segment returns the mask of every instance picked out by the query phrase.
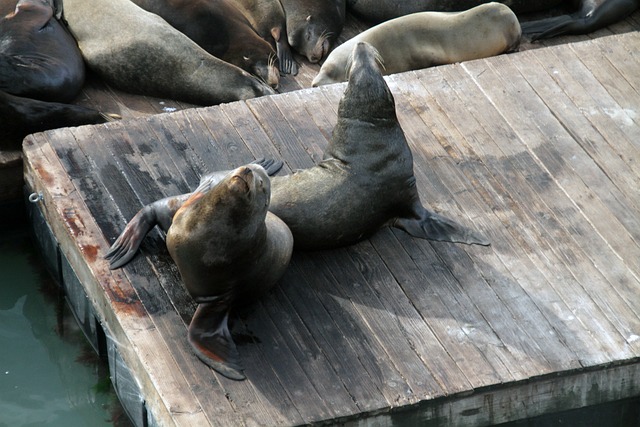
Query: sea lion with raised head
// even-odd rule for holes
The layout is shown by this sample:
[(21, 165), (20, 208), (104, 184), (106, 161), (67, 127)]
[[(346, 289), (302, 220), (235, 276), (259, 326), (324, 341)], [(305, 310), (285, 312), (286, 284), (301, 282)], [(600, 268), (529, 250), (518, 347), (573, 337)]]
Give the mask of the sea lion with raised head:
[(184, 101), (201, 105), (210, 105), (247, 99), (275, 93), (273, 89), (256, 77), (237, 67), (213, 56), (157, 15), (146, 11), (128, 0), (64, 0), (64, 16), (88, 65), (107, 82), (125, 91)]
[(226, 0), (131, 0), (136, 4), (146, 10), (158, 15), (214, 56), (239, 67), (248, 72), (257, 76), (272, 87), (277, 88), (279, 81), (279, 71), (275, 61), (276, 53), (273, 47), (256, 32), (242, 12), (232, 1)]
[[(292, 231), (295, 248), (311, 250), (334, 248), (352, 244), (366, 238), (385, 225), (397, 227), (416, 237), (433, 240), (485, 245), (490, 244), (484, 236), (424, 208), (420, 200), (413, 171), (413, 157), (396, 116), (394, 99), (383, 77), (377, 60), (378, 54), (371, 45), (360, 41), (354, 48), (347, 88), (340, 102), (337, 123), (323, 161), (313, 167), (285, 176), (276, 176), (271, 179), (271, 203), (269, 209), (286, 223)], [(171, 222), (173, 214), (190, 195), (184, 194), (167, 198), (143, 207), (127, 225), (115, 242), (107, 255), (111, 268), (121, 267), (134, 256), (142, 240), (151, 228), (157, 224), (166, 229)]]
[(304, 56), (312, 63), (317, 63), (327, 56), (343, 29), (346, 14), (345, 7), (345, 0), (280, 0), (285, 13), (287, 33), (290, 46), (299, 53)]
[(73, 100), (79, 92), (85, 80), (85, 69), (83, 60), (75, 40), (62, 24), (55, 18), (53, 5), (44, 0), (1, 0), (0, 5), (0, 77), (0, 89), (13, 95), (45, 101), (66, 102)]
[(298, 65), (294, 58), (287, 36), (286, 21), (284, 10), (279, 0), (232, 0), (240, 9), (256, 31), (262, 37), (270, 43), (276, 48), (280, 71), (282, 73), (296, 75), (298, 71)]
[(174, 215), (166, 237), (167, 249), (177, 265), (186, 288), (198, 305), (188, 330), (188, 339), (197, 356), (208, 365), (228, 378), (239, 380), (244, 379), (238, 353), (228, 328), (228, 316), (234, 307), (251, 302), (273, 287), (288, 266), (293, 246), (293, 237), (284, 222), (268, 211), (270, 192), (269, 177), (263, 168), (255, 163), (237, 168), (212, 186), (212, 180), (205, 180), (180, 207)]
[(311, 85), (316, 86), (345, 81), (348, 77), (349, 63), (354, 46), (360, 42), (368, 42), (379, 52), (383, 66), (384, 75), (492, 56), (515, 49), (519, 45), (521, 33), (520, 25), (516, 16), (509, 7), (499, 3), (492, 2), (461, 12), (424, 12), (411, 14), (387, 21), (370, 28), (335, 48), (325, 60)]

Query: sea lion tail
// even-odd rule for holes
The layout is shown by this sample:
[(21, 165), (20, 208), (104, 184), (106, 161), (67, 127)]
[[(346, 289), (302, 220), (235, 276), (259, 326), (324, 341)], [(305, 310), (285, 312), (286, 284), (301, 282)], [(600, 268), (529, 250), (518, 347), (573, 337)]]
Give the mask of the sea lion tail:
[(199, 304), (189, 326), (188, 335), (189, 342), (198, 358), (214, 370), (228, 378), (235, 380), (242, 380), (246, 378), (242, 370), (238, 351), (228, 328), (228, 320), (229, 310), (223, 307), (220, 301), (213, 302), (203, 302)]
[(479, 233), (461, 225), (452, 220), (423, 208), (423, 211), (419, 218), (397, 218), (392, 225), (395, 227), (403, 230), (412, 236), (424, 239), (457, 243), (472, 244), (476, 244), (486, 246), (490, 245), (490, 241), (480, 233)]

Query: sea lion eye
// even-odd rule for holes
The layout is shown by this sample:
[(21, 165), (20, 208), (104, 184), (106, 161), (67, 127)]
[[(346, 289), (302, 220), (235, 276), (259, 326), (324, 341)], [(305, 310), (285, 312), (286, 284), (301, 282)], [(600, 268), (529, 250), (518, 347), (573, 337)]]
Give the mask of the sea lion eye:
[(310, 22), (310, 21), (312, 17), (311, 15), (310, 15), (306, 17), (306, 21), (309, 22)]
[(249, 57), (245, 56), (243, 56), (243, 60), (248, 62), (250, 59)]

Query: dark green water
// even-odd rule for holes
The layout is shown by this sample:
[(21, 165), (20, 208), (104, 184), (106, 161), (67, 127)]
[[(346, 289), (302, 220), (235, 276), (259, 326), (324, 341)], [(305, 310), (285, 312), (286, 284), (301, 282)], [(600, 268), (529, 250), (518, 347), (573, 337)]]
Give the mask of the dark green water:
[(0, 231), (0, 427), (39, 426), (62, 426), (66, 427), (83, 426), (131, 426), (124, 413), (110, 384), (107, 363), (98, 358), (77, 326), (56, 285), (45, 270), (25, 226), (11, 231), (4, 230)]

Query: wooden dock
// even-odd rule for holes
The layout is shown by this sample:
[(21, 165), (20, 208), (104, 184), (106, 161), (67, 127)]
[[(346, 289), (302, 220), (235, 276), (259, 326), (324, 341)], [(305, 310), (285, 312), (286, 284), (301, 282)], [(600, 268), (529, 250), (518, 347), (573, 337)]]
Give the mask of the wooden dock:
[(195, 308), (156, 230), (145, 241), (141, 255), (122, 270), (110, 271), (103, 255), (135, 212), (150, 201), (194, 189), (201, 175), (213, 170), (229, 169), (263, 156), (284, 159), (285, 172), (314, 165), (321, 157), (331, 133), (344, 84), (303, 90), (208, 108), (191, 109), (101, 125), (56, 130), (27, 137), (24, 147), (26, 183), (41, 199), (37, 204), (61, 257), (53, 263), (81, 295), (74, 303), (95, 313), (90, 328), (103, 327), (109, 352), (127, 372), (115, 387), (134, 396), (127, 410), (139, 425), (289, 425), (335, 423), (386, 426), (402, 420), (423, 425), (488, 425), (640, 395), (640, 33), (633, 32), (388, 77), (400, 120), (412, 148), (419, 191), (424, 204), (488, 235), (493, 243), (489, 248), (422, 241), (395, 229), (383, 229), (371, 239), (342, 250), (295, 253), (289, 269), (275, 291), (237, 319), (232, 328), (249, 379), (238, 383), (217, 375), (190, 353), (185, 329)]

